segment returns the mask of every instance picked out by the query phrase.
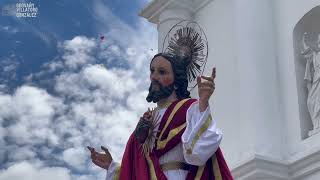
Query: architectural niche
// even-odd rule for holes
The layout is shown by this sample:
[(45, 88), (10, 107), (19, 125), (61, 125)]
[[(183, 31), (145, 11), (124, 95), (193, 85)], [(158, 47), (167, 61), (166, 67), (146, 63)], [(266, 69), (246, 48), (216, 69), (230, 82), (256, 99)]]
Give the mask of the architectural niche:
[(320, 64), (320, 6), (317, 6), (304, 15), (299, 21), (296, 25), (293, 32), (295, 65), (297, 87), (300, 116), (300, 121), (301, 135), (302, 139), (306, 138), (320, 132)]

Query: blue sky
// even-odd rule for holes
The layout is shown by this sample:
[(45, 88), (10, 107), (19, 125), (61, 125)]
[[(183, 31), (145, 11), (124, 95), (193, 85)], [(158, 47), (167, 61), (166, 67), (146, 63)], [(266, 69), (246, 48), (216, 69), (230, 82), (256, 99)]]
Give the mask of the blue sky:
[[(53, 1), (45, 0), (30, 1), (2, 0), (0, 4), (0, 8), (14, 6), (18, 3), (33, 3), (38, 10), (36, 18), (18, 18), (11, 14), (0, 14), (0, 21), (0, 157), (0, 180), (22, 179), (27, 180), (58, 179), (62, 180), (77, 179), (83, 180), (90, 179), (104, 179), (105, 172), (91, 163), (86, 146), (89, 145), (98, 148), (102, 145), (108, 146), (116, 161), (120, 161), (125, 144), (139, 117), (150, 105), (145, 102), (148, 84), (148, 66), (150, 59), (157, 49), (157, 33), (155, 27), (137, 14), (150, 0), (125, 1), (121, 0), (114, 1), (108, 0), (57, 0)], [(11, 9), (10, 13), (16, 13), (16, 9)], [(101, 36), (105, 37), (102, 41)]]

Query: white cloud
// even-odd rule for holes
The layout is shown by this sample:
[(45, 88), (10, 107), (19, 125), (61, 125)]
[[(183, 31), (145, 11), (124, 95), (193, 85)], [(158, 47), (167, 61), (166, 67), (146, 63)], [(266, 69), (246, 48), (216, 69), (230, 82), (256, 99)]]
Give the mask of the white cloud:
[(21, 62), (19, 62), (18, 58), (15, 54), (11, 54), (7, 57), (4, 57), (0, 59), (0, 81), (3, 82), (8, 82), (12, 80), (16, 79), (17, 74), (17, 70), (20, 65)]
[(19, 161), (31, 159), (36, 158), (37, 153), (33, 151), (31, 146), (25, 146), (21, 147), (17, 146), (11, 146), (10, 149), (13, 149), (12, 153), (9, 153), (9, 155), (8, 159), (11, 161)]
[(4, 119), (2, 118), (7, 118), (12, 116), (16, 113), (15, 110), (15, 109), (12, 102), (12, 97), (10, 95), (6, 94), (0, 92), (0, 118), (1, 116), (0, 120)]
[(3, 32), (15, 34), (16, 33), (20, 31), (18, 29), (11, 26), (0, 26), (0, 31), (4, 31)]
[(58, 69), (62, 69), (63, 67), (63, 63), (60, 61), (53, 61), (51, 62), (45, 63), (43, 67), (48, 69), (47, 72), (54, 72), (58, 70)]
[(83, 73), (84, 77), (90, 85), (95, 86), (96, 86), (107, 92), (112, 96), (121, 98), (126, 93), (132, 92), (136, 90), (137, 86), (132, 76), (132, 72), (129, 70), (114, 69), (110, 70), (107, 69), (102, 66), (96, 65), (94, 65), (84, 69)]
[(50, 128), (52, 125), (53, 118), (55, 114), (61, 111), (64, 107), (60, 99), (54, 97), (49, 94), (44, 90), (36, 87), (30, 86), (23, 86), (18, 88), (15, 93), (11, 96), (7, 94), (0, 94), (0, 117), (4, 119), (8, 125), (6, 127), (7, 132), (6, 135), (9, 139), (15, 143), (20, 145), (29, 144), (29, 145), (42, 144), (47, 141), (47, 143), (52, 144), (57, 144), (58, 139), (56, 134)]
[[(58, 99), (53, 97), (44, 90), (36, 87), (30, 86), (23, 86), (19, 88), (18, 88), (13, 97), (13, 103), (17, 110), (17, 115), (22, 121), (25, 119), (33, 119), (35, 125), (45, 126), (49, 124), (47, 123), (50, 123), (50, 120), (54, 114), (55, 108), (60, 108), (58, 107), (62, 104), (61, 103)], [(33, 122), (28, 122), (31, 123)]]
[(60, 48), (61, 48), (65, 50), (65, 55), (64, 53), (63, 58), (65, 61), (65, 65), (66, 65), (70, 68), (76, 69), (77, 68), (82, 65), (93, 62), (94, 60), (90, 55), (96, 46), (96, 42), (93, 38), (89, 39), (83, 36), (78, 36), (70, 40), (65, 41), (61, 44), (59, 44)]
[(8, 87), (4, 84), (0, 84), (0, 94), (2, 92), (6, 92), (8, 89)]
[(64, 151), (62, 156), (64, 161), (74, 168), (79, 169), (84, 168), (87, 158), (86, 159), (87, 153), (86, 151), (85, 153), (84, 147), (80, 147), (82, 148), (70, 148)]
[[(29, 82), (35, 75), (39, 78), (46, 73), (53, 73), (58, 70), (64, 70), (53, 77), (52, 83), (55, 94), (51, 94), (43, 88), (27, 85), (20, 86), (14, 93), (10, 94), (0, 91), (0, 123), (7, 125), (0, 128), (0, 145), (4, 144), (5, 153), (0, 151), (0, 155), (7, 153), (9, 162), (4, 163), (5, 169), (0, 170), (0, 180), (7, 179), (49, 179), (103, 179), (106, 172), (91, 164), (89, 153), (85, 148), (88, 144), (99, 150), (101, 145), (109, 147), (114, 159), (120, 162), (128, 137), (132, 132), (139, 118), (150, 105), (145, 100), (149, 83), (148, 67), (150, 59), (155, 52), (149, 49), (156, 50), (157, 38), (154, 28), (145, 21), (139, 19), (139, 28), (135, 29), (124, 23), (117, 17), (100, 1), (94, 1), (94, 14), (99, 21), (101, 30), (110, 29), (106, 34), (105, 42), (99, 42), (93, 38), (82, 36), (77, 36), (71, 39), (59, 43), (58, 47), (61, 53), (61, 59), (57, 58), (43, 66), (44, 70), (28, 77)], [(41, 156), (41, 164), (30, 163)], [(108, 65), (96, 64), (97, 58)], [(72, 172), (74, 169), (84, 173), (80, 175)], [(111, 66), (116, 63), (128, 65), (126, 66)], [(52, 167), (52, 163), (63, 167)]]
[(9, 65), (4, 67), (4, 71), (5, 73), (9, 73), (16, 70), (17, 66), (16, 64), (11, 64)]
[[(4, 138), (5, 138), (6, 133), (6, 129), (0, 126), (0, 147), (5, 147), (6, 145)], [(0, 164), (2, 164), (5, 160), (5, 154), (6, 152), (4, 148), (0, 148)], [(0, 124), (2, 124), (2, 120), (0, 117)]]
[(44, 167), (37, 165), (31, 163), (26, 161), (24, 161), (15, 164), (4, 170), (0, 170), (0, 180), (16, 180), (20, 179), (27, 180), (44, 180), (42, 179), (49, 180), (58, 180), (56, 179), (63, 180), (69, 180), (71, 179), (70, 172), (68, 169), (60, 167)]
[[(140, 53), (125, 55), (125, 59), (120, 60), (129, 62), (129, 69), (124, 69), (120, 67), (115, 67), (109, 68), (102, 65), (89, 63), (83, 64), (78, 72), (68, 71), (64, 72), (56, 77), (56, 90), (59, 94), (73, 99), (68, 107), (73, 117), (64, 117), (61, 119), (72, 118), (66, 122), (62, 122), (57, 126), (63, 125), (69, 131), (59, 132), (65, 134), (71, 134), (71, 137), (65, 140), (73, 147), (90, 145), (97, 146), (104, 145), (110, 147), (110, 151), (114, 153), (114, 159), (120, 161), (127, 140), (142, 113), (150, 106), (145, 99), (147, 94), (148, 80), (148, 66), (144, 66), (149, 62), (150, 53), (138, 48), (134, 48)], [(108, 51), (109, 57), (114, 57), (119, 55), (120, 48), (116, 48), (117, 52), (109, 49), (119, 46), (109, 46), (107, 47), (99, 47), (101, 52)], [(127, 46), (134, 47), (131, 43), (140, 43), (135, 41), (131, 41)], [(72, 123), (84, 125), (81, 128), (72, 124)], [(85, 142), (86, 139), (90, 139), (90, 144)], [(122, 48), (123, 54), (127, 48)], [(90, 53), (88, 50), (87, 54), (89, 57)], [(87, 41), (83, 36), (83, 41)]]

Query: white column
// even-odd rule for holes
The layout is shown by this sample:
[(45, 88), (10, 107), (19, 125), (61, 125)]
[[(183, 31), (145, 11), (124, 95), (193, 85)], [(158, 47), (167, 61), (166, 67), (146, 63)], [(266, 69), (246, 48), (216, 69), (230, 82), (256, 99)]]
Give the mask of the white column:
[(164, 39), (169, 30), (176, 24), (182, 20), (191, 20), (193, 19), (192, 14), (193, 13), (184, 8), (180, 7), (171, 7), (173, 8), (168, 8), (161, 12), (160, 16), (159, 14), (158, 34), (158, 51), (161, 52), (162, 52), (162, 48)]
[(239, 120), (243, 125), (243, 139), (249, 138), (251, 142), (247, 141), (248, 151), (253, 151), (254, 155), (259, 155), (279, 159), (283, 158), (281, 153), (284, 135), (282, 131), (284, 121), (280, 114), (279, 85), (277, 78), (276, 53), (276, 48), (273, 18), (272, 1), (264, 0), (260, 1), (254, 0), (233, 0), (234, 4), (235, 36), (235, 46), (236, 56), (238, 63), (238, 69), (240, 80), (240, 95), (239, 99), (240, 103), (240, 116)]

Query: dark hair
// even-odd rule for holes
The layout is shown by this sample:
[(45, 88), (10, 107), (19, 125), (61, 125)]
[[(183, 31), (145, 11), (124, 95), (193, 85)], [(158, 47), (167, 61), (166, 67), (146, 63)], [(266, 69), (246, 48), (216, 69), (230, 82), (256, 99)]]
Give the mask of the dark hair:
[(160, 57), (162, 57), (169, 61), (172, 67), (174, 75), (174, 81), (175, 91), (178, 99), (181, 99), (190, 98), (190, 93), (188, 90), (188, 86), (187, 67), (187, 59), (182, 58), (182, 57), (170, 55), (171, 54), (161, 53), (157, 53), (152, 59), (150, 63), (150, 67), (152, 62), (156, 57), (162, 56)]

